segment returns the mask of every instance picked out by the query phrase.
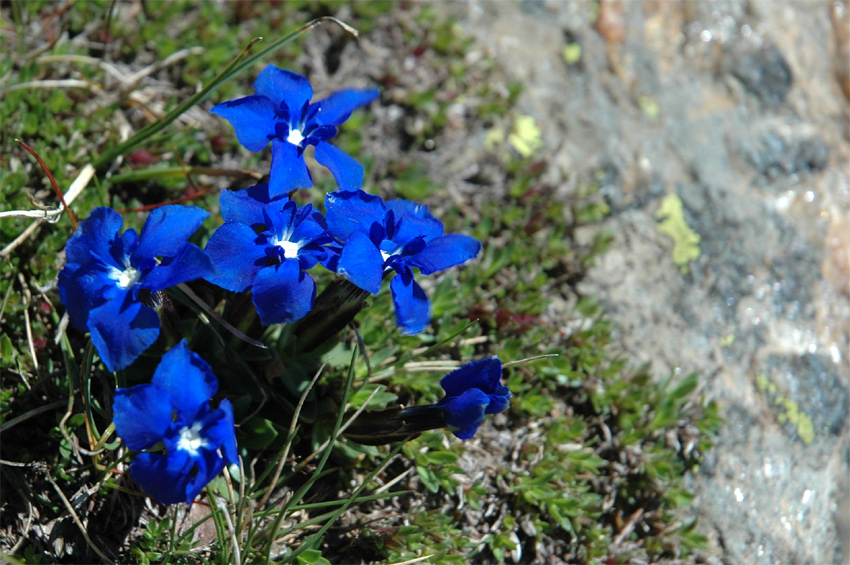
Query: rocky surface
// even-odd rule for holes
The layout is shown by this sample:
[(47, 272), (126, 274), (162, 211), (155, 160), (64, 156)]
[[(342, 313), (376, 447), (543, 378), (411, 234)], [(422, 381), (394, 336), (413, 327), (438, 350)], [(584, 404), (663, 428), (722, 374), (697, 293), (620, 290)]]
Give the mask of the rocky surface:
[[(837, 563), (850, 561), (848, 531), (850, 432), (847, 415), (850, 392), (850, 143), (848, 139), (848, 8), (846, 2), (713, 1), (473, 2), (451, 6), (468, 32), (504, 66), (508, 75), (527, 86), (517, 102), (519, 111), (533, 117), (542, 134), (547, 179), (565, 195), (595, 182), (612, 211), (606, 221), (579, 234), (589, 239), (598, 229), (610, 229), (616, 237), (612, 250), (597, 263), (579, 290), (599, 296), (618, 325), (620, 345), (635, 361), (651, 361), (657, 374), (700, 372), (706, 397), (717, 400), (727, 421), (714, 450), (695, 477), (696, 514), (711, 543), (709, 558), (731, 563)], [(435, 152), (442, 171), (487, 165), (461, 149)]]

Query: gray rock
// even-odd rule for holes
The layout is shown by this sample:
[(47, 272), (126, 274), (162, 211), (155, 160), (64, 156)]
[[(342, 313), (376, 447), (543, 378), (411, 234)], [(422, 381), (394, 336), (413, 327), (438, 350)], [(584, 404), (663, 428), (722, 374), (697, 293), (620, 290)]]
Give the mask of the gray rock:
[[(511, 77), (526, 83), (517, 110), (534, 117), (542, 132), (549, 179), (562, 179), (561, 194), (569, 194), (583, 184), (597, 182), (613, 213), (599, 228), (615, 231), (614, 249), (596, 263), (581, 290), (598, 295), (618, 323), (621, 347), (637, 361), (652, 361), (658, 374), (699, 372), (704, 376), (706, 394), (721, 405), (727, 424), (693, 484), (699, 496), (693, 510), (713, 544), (709, 558), (731, 563), (838, 563), (850, 560), (850, 541), (847, 537), (850, 440), (847, 419), (850, 378), (850, 269), (845, 248), (850, 230), (848, 108), (833, 74), (835, 51), (828, 2), (786, 2), (730, 0), (713, 2), (550, 2), (468, 2), (460, 13), (468, 30), (498, 58)], [(663, 198), (673, 193), (681, 199), (684, 222), (700, 236), (699, 258), (684, 266), (672, 262), (673, 240), (659, 231), (655, 215)], [(566, 41), (581, 45), (581, 61), (569, 63), (561, 56)], [(611, 10), (607, 26), (594, 26), (593, 5)]]

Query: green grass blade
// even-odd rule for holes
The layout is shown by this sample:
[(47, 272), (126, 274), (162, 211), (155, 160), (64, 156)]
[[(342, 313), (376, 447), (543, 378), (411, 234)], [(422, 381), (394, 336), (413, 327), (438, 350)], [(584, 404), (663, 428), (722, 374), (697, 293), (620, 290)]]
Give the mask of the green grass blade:
[(282, 561), (283, 563), (290, 562), (296, 559), (300, 554), (309, 549), (319, 542), (324, 534), (336, 521), (356, 500), (360, 494), (371, 482), (386, 466), (393, 457), (401, 451), (402, 447), (406, 444), (406, 440), (396, 445), (392, 451), (386, 456), (376, 468), (372, 470), (369, 474), (346, 501), (332, 515), (318, 531), (312, 535), (297, 549), (291, 554), (286, 556)]

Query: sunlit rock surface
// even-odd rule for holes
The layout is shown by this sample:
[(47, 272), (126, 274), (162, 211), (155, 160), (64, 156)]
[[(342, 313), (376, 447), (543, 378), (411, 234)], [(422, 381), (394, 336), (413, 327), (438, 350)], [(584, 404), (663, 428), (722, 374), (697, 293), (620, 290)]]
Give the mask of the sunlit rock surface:
[[(711, 541), (710, 555), (730, 563), (837, 563), (850, 561), (850, 542), (847, 537), (850, 369), (850, 145), (848, 141), (848, 6), (846, 2), (712, 1), (474, 2), (452, 6), (466, 27), (526, 89), (518, 101), (519, 111), (533, 118), (543, 138), (539, 156), (548, 158), (546, 179), (567, 195), (583, 184), (597, 182), (612, 212), (603, 225), (586, 229), (585, 238), (606, 227), (617, 236), (612, 250), (597, 263), (581, 290), (599, 295), (618, 325), (620, 345), (637, 361), (652, 361), (658, 374), (701, 372), (706, 396), (717, 400), (727, 421), (715, 449), (699, 471), (694, 485), (700, 496), (693, 510)], [(657, 211), (674, 194), (682, 204), (673, 229), (661, 229)], [(677, 234), (697, 234), (674, 258)], [(470, 152), (457, 151), (454, 167), (469, 166)]]

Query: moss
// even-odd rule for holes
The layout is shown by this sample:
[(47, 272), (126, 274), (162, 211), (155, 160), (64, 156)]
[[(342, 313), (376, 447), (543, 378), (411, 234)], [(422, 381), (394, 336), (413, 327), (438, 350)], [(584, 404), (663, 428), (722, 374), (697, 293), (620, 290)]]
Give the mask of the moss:
[(783, 395), (778, 393), (777, 385), (770, 380), (766, 375), (761, 374), (756, 377), (756, 387), (759, 392), (766, 395), (768, 399), (776, 408), (776, 420), (779, 424), (791, 426), (804, 445), (810, 445), (815, 437), (815, 430), (811, 417), (799, 408), (797, 403)]

